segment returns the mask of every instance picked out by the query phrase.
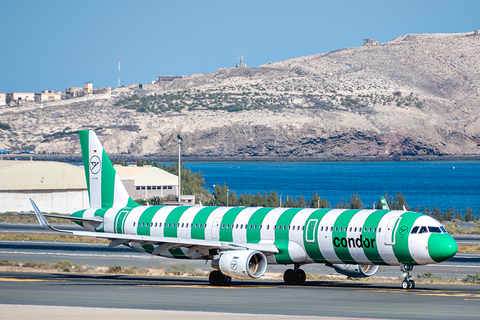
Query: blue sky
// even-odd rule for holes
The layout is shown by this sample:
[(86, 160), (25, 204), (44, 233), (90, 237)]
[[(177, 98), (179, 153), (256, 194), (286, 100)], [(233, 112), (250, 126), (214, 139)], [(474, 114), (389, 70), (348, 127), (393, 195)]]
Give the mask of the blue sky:
[(47, 89), (64, 91), (67, 86), (83, 86), (85, 81), (94, 81), (95, 87), (117, 86), (118, 53), (121, 52), (121, 85), (154, 81), (158, 70), (159, 75), (189, 75), (195, 73), (210, 73), (219, 68), (234, 66), (239, 56), (243, 55), (248, 66), (254, 67), (267, 63), (361, 45), (364, 38), (372, 38), (385, 42), (408, 33), (447, 33), (468, 32), (480, 28), (480, 1), (357, 1), (199, 1), (98, 1), (0, 1), (0, 28), (2, 40), (0, 47), (0, 92), (36, 92)]

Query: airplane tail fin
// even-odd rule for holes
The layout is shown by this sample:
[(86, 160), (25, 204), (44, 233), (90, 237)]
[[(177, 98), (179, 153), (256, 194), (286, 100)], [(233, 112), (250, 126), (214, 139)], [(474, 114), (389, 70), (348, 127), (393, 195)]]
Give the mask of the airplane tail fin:
[(390, 210), (390, 209), (386, 200), (385, 197), (381, 197), (381, 201), (382, 209), (385, 210)]
[(87, 130), (80, 130), (79, 132), (85, 173), (91, 208), (124, 207), (135, 207), (139, 205), (130, 198), (123, 184), (115, 170), (95, 132)]

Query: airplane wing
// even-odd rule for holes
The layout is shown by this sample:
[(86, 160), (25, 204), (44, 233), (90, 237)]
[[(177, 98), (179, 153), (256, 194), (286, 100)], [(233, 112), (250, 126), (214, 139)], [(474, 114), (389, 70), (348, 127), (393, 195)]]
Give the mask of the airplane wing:
[(189, 253), (201, 248), (228, 250), (245, 250), (243, 249), (257, 250), (269, 254), (274, 254), (279, 253), (277, 246), (272, 243), (255, 243), (236, 244), (231, 242), (227, 242), (215, 240), (187, 239), (167, 237), (162, 237), (130, 234), (108, 233), (98, 232), (61, 230), (50, 225), (33, 200), (30, 199), (37, 218), (41, 226), (48, 230), (59, 232), (68, 233), (79, 236), (94, 237), (112, 240), (108, 247), (114, 247), (129, 242), (145, 244), (154, 244), (159, 246), (151, 254), (159, 254), (173, 248), (178, 248), (182, 247), (189, 248)]

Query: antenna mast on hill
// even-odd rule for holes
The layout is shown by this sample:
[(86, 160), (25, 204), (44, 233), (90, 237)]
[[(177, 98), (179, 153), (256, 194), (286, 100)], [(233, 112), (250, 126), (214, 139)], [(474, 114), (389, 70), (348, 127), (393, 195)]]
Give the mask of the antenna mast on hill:
[(120, 51), (118, 54), (118, 86), (116, 87), (120, 87)]

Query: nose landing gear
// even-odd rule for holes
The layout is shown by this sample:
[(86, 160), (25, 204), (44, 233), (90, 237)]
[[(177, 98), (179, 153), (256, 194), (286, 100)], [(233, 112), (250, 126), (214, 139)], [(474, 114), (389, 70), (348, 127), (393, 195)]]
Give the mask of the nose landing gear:
[(410, 280), (411, 276), (409, 272), (413, 270), (413, 266), (409, 265), (404, 265), (400, 267), (400, 269), (404, 274), (404, 280), (403, 280), (401, 285), (402, 287), (402, 289), (414, 289), (415, 287), (415, 282), (412, 280)]

